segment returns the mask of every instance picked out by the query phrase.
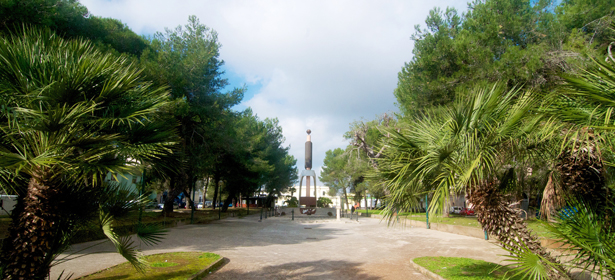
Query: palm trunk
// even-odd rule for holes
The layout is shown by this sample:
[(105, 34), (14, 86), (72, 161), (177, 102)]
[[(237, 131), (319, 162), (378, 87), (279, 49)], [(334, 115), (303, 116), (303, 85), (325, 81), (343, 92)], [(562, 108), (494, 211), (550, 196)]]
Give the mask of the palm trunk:
[(2, 251), (2, 262), (4, 266), (4, 279), (25, 279), (44, 280), (48, 275), (55, 245), (59, 240), (57, 235), (61, 232), (59, 226), (61, 218), (58, 214), (58, 203), (62, 200), (58, 187), (48, 180), (46, 174), (41, 174), (30, 179), (25, 197), (23, 197), (22, 209), (14, 209), (17, 211), (13, 217), (13, 221), (9, 229), (9, 242), (5, 242), (5, 246)]
[[(487, 181), (473, 188), (470, 197), (470, 202), (472, 203), (477, 214), (477, 219), (485, 231), (497, 238), (501, 247), (517, 252), (522, 252), (527, 248), (533, 253), (541, 256), (565, 272), (563, 265), (541, 246), (540, 242), (514, 210), (507, 206), (501, 193), (499, 193), (496, 181)], [(553, 270), (548, 271), (549, 279), (559, 279), (564, 276), (569, 278), (570, 275), (563, 275), (560, 271)]]

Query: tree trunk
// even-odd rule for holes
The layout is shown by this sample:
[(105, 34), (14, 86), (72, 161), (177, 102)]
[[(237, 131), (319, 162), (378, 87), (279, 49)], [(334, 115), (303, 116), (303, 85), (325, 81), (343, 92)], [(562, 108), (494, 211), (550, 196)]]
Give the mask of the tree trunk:
[(365, 210), (369, 209), (368, 208), (367, 198), (367, 194), (366, 192), (364, 198), (365, 206)]
[(184, 193), (187, 198), (188, 204), (190, 207), (190, 209), (195, 209), (195, 204), (192, 196), (191, 196), (194, 191), (194, 189), (196, 186), (196, 182), (197, 178), (193, 176), (192, 175), (188, 182), (190, 182), (190, 187), (188, 193), (184, 188)]
[(183, 191), (183, 192), (186, 197), (187, 201), (187, 205), (190, 207), (192, 207), (189, 209), (193, 209), (191, 208), (194, 207), (194, 202), (190, 196), (191, 191), (186, 192), (186, 190)]
[(228, 210), (228, 206), (232, 201), (234, 197), (234, 195), (229, 193), (229, 194), (224, 203), (221, 210), (223, 211), (221, 212), (227, 212)]
[(59, 226), (61, 218), (58, 214), (58, 205), (62, 200), (58, 187), (48, 180), (47, 174), (37, 174), (30, 179), (25, 197), (23, 198), (22, 209), (15, 209), (17, 212), (9, 229), (9, 241), (4, 244), (9, 246), (2, 249), (2, 261), (5, 266), (4, 271), (5, 279), (26, 279), (43, 280), (48, 275), (55, 247), (61, 237), (57, 235), (61, 232)]
[(345, 198), (346, 207), (348, 206), (348, 202), (347, 191), (345, 187), (344, 186), (343, 190)]
[(172, 216), (173, 212), (173, 204), (175, 199), (179, 194), (183, 192), (183, 190), (181, 187), (181, 179), (178, 177), (176, 177), (171, 179), (170, 185), (170, 189), (168, 193), (167, 198), (164, 203), (164, 207), (162, 212), (167, 214), (167, 216)]

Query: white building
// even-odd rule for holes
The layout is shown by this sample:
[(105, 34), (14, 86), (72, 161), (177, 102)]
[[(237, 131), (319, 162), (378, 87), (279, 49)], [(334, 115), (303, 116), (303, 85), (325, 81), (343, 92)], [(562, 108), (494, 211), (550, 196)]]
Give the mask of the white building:
[[(314, 192), (314, 186), (310, 186), (310, 197), (314, 197), (316, 193), (316, 198), (325, 197), (329, 198), (332, 202), (330, 207), (334, 208), (342, 202), (342, 196), (329, 196), (329, 186), (316, 186), (316, 192)], [(283, 206), (287, 203), (285, 202), (291, 197), (291, 193), (292, 192), (288, 191), (284, 193), (277, 199), (276, 204), (278, 206)], [(304, 186), (301, 187), (301, 196), (298, 192), (299, 190), (299, 186), (293, 186), (294, 190), (298, 190), (293, 193), (293, 195), (298, 200), (300, 196), (305, 198), (306, 194), (306, 187)]]

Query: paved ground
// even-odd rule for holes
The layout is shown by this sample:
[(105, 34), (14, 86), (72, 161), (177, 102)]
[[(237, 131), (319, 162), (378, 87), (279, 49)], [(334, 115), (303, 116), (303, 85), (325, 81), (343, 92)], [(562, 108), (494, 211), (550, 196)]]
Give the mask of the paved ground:
[[(206, 225), (190, 225), (171, 229), (164, 242), (154, 247), (142, 247), (145, 254), (150, 254), (173, 251), (209, 251), (219, 254), (231, 260), (218, 271), (211, 275), (207, 279), (428, 279), (407, 265), (410, 259), (422, 256), (459, 256), (475, 258), (495, 262), (500, 261), (505, 252), (495, 245), (480, 239), (437, 231), (417, 228), (388, 227), (377, 219), (363, 218), (358, 222), (328, 220), (324, 221), (307, 220), (291, 222), (287, 217), (270, 218), (259, 222), (256, 215), (240, 219), (232, 218)], [(81, 255), (52, 269), (52, 279), (56, 279), (62, 269), (75, 274), (73, 279), (125, 261), (119, 254), (115, 253), (112, 245), (108, 243), (87, 250), (88, 255)], [(80, 250), (94, 243), (90, 242), (73, 246), (72, 251)]]

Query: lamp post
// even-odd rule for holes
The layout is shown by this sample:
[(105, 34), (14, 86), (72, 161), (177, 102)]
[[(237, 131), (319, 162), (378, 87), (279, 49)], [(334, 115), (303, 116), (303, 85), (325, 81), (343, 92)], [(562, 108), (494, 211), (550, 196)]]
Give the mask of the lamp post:
[(429, 229), (430, 229), (429, 218), (429, 212), (428, 205), (429, 207), (428, 198), (428, 194), (425, 195), (425, 200), (426, 216), (426, 228)]
[[(141, 197), (144, 193), (145, 183), (145, 179), (146, 169), (144, 168), (143, 170), (141, 183), (141, 187), (139, 195)], [(139, 215), (138, 224), (139, 228), (141, 226), (142, 218), (143, 207), (140, 207), (139, 210)]]
[[(367, 204), (367, 198), (366, 200), (366, 217), (369, 217), (369, 206)], [(368, 193), (366, 189), (366, 198), (368, 195)], [(371, 199), (370, 197), (370, 201), (371, 203)], [(358, 217), (357, 220), (358, 222)]]
[(195, 207), (195, 195), (196, 179), (193, 183), (192, 188), (192, 199), (191, 216), (191, 224), (193, 224)]

